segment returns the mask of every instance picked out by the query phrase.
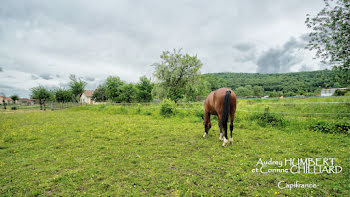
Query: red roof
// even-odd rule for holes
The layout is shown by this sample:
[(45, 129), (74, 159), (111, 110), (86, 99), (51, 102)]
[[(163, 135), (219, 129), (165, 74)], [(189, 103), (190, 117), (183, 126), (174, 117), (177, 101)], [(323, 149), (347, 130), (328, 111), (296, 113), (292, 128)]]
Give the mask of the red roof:
[(4, 100), (11, 101), (13, 100), (9, 97), (5, 97)]
[(94, 90), (85, 90), (84, 95), (85, 93), (86, 97), (92, 97)]
[(26, 98), (21, 98), (23, 99), (19, 99), (18, 102), (31, 102), (33, 100)]

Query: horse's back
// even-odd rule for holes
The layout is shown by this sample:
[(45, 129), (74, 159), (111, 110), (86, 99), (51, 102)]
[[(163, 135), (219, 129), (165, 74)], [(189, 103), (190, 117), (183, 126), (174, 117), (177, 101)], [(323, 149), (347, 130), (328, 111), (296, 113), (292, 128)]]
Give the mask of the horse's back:
[(236, 96), (232, 89), (226, 88), (220, 88), (216, 90), (211, 92), (207, 97), (204, 104), (205, 111), (210, 113), (213, 114), (217, 114), (217, 113), (221, 114), (221, 112), (225, 96), (227, 91), (230, 91), (231, 93), (231, 107), (235, 107), (236, 105)]
[(215, 91), (212, 91), (206, 98), (204, 103), (204, 107), (205, 111), (212, 114), (216, 114), (215, 111), (214, 104), (215, 106), (215, 97), (214, 99), (215, 94), (214, 96)]

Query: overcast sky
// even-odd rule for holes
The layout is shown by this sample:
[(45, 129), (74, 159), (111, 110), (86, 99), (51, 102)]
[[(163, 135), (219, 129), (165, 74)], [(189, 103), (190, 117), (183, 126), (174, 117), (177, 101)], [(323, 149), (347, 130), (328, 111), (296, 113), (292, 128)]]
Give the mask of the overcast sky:
[(203, 63), (201, 73), (224, 72), (275, 73), (317, 70), (325, 68), (319, 61), (311, 59), (313, 54), (304, 49), (308, 39), (308, 30), (304, 23), (307, 14), (316, 15), (324, 6), (322, 0), (298, 0), (268, 1), (262, 0), (230, 1), (163, 1), (120, 1), (87, 1), (59, 0), (55, 1), (15, 0), (1, 0), (0, 13), (0, 91), (9, 96), (16, 93), (21, 97), (29, 97), (31, 88), (40, 85), (50, 88), (57, 87), (67, 87), (69, 74), (75, 74), (88, 82), (88, 89), (94, 89), (110, 75), (118, 76), (126, 82), (137, 82), (140, 76), (145, 75), (151, 78), (154, 68), (150, 65), (160, 61), (161, 51), (183, 48), (183, 52), (198, 56)]

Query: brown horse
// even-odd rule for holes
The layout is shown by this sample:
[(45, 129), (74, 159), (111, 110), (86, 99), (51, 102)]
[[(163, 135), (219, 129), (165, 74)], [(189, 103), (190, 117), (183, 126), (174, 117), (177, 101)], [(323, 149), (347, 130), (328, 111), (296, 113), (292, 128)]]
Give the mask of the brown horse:
[[(221, 88), (211, 92), (207, 97), (204, 103), (205, 114), (204, 123), (205, 131), (203, 137), (205, 138), (208, 134), (209, 129), (211, 128), (211, 124), (210, 117), (212, 115), (217, 115), (219, 121), (220, 135), (219, 140), (224, 141), (222, 146), (226, 146), (228, 144), (227, 131), (227, 127), (228, 115), (230, 115), (230, 131), (231, 133), (229, 142), (232, 143), (233, 141), (232, 137), (233, 125), (234, 117), (236, 109), (236, 97), (235, 93), (231, 90), (227, 88)], [(221, 131), (224, 130), (224, 134), (223, 131)]]

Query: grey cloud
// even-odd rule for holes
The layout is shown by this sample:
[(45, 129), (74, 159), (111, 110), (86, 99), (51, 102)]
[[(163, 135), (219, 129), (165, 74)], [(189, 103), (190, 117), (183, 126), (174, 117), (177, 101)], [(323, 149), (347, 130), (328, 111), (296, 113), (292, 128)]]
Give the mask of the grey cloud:
[(0, 68), (0, 72), (3, 72), (3, 70), (1, 66)]
[(313, 67), (309, 66), (305, 64), (303, 64), (298, 71), (300, 72), (304, 71), (308, 71), (313, 70)]
[(303, 33), (300, 37), (303, 41), (308, 42), (312, 39), (310, 38), (309, 34), (305, 33), (304, 35)]
[(93, 77), (85, 77), (84, 79), (87, 81), (92, 81), (90, 82), (95, 81), (95, 78)]
[(234, 44), (233, 47), (234, 48), (240, 51), (245, 52), (255, 48), (255, 44), (251, 43), (236, 43), (238, 44)]
[(42, 79), (49, 80), (54, 78), (49, 74), (41, 74), (39, 75)]
[(19, 88), (14, 86), (4, 85), (0, 84), (0, 89), (4, 95), (9, 96), (16, 94), (17, 95), (20, 97), (27, 97), (30, 93), (30, 91), (25, 89)]
[(260, 73), (281, 73), (290, 72), (291, 67), (298, 64), (302, 62), (302, 58), (298, 57), (298, 52), (305, 47), (306, 44), (304, 40), (300, 39), (297, 40), (296, 38), (292, 37), (281, 47), (273, 48), (271, 48), (267, 51), (263, 53), (258, 57), (257, 62), (257, 72)]
[(32, 80), (36, 80), (40, 78), (39, 77), (33, 74), (32, 73), (31, 78)]
[(0, 84), (0, 88), (3, 89), (8, 89), (15, 88), (9, 85), (1, 84)]
[(233, 45), (233, 49), (235, 49), (233, 52), (233, 57), (235, 62), (243, 63), (246, 62), (254, 62), (256, 61), (257, 53), (256, 47), (257, 47), (254, 43), (248, 42), (241, 42)]

